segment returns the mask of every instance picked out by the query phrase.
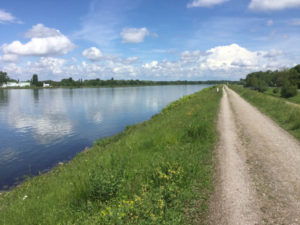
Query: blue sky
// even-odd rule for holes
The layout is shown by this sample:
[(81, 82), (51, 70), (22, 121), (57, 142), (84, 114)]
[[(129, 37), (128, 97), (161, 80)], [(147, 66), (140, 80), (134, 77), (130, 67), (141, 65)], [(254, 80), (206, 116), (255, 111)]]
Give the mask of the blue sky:
[(38, 73), (40, 80), (49, 79), (58, 80), (71, 76), (75, 79), (108, 79), (112, 77), (116, 79), (179, 80), (192, 80), (225, 79), (236, 80), (245, 77), (247, 73), (258, 70), (279, 69), (293, 66), (300, 63), (300, 0), (174, 0), (94, 0), (90, 1), (68, 0), (60, 1), (56, 0), (48, 1), (33, 0), (23, 1), (10, 0), (2, 2), (0, 6), (0, 70), (7, 72), (10, 77), (22, 80), (30, 79), (33, 73)]

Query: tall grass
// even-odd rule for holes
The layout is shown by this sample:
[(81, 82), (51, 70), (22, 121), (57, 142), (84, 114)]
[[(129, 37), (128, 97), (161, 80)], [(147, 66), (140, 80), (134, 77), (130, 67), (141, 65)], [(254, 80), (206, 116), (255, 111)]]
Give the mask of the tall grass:
[(271, 94), (265, 94), (235, 85), (231, 85), (230, 87), (248, 101), (255, 106), (261, 111), (272, 118), (275, 121), (282, 127), (288, 131), (298, 139), (300, 140), (300, 107), (296, 106), (297, 105), (289, 104), (285, 99), (279, 98), (275, 98), (269, 95)]
[(96, 142), (90, 150), (80, 153), (69, 163), (56, 167), (49, 173), (32, 178), (13, 190), (0, 195), (0, 223), (9, 225), (18, 224), (156, 224), (193, 224), (193, 215), (197, 215), (197, 221), (205, 220), (209, 195), (212, 188), (211, 178), (212, 174), (212, 154), (216, 139), (215, 121), (218, 110), (221, 94), (217, 94), (215, 88), (211, 87), (200, 92), (183, 98), (171, 104), (160, 113), (156, 115), (149, 121), (129, 127), (123, 132), (113, 137)]
[[(280, 90), (279, 88), (271, 88), (271, 87), (265, 92), (263, 93), (270, 95), (271, 95), (275, 97), (279, 97), (280, 99), (281, 95)], [(286, 98), (284, 99), (293, 103), (300, 104), (300, 92), (297, 92), (299, 93), (295, 96), (288, 98)], [(277, 89), (277, 93), (276, 90), (274, 94), (274, 89)]]

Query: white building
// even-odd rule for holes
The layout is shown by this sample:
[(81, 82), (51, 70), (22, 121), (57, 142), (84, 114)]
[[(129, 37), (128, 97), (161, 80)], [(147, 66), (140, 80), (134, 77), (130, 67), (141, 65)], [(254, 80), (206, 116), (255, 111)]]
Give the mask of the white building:
[(15, 82), (7, 82), (7, 83), (2, 85), (3, 88), (10, 87), (28, 87), (30, 86), (30, 82), (17, 82), (19, 83)]
[(46, 87), (50, 87), (50, 84), (44, 83), (43, 82), (43, 87), (46, 88)]

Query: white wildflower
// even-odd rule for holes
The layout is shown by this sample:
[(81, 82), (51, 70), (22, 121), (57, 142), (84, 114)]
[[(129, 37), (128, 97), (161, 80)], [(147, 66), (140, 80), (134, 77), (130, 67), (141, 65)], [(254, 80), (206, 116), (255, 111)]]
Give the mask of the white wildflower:
[(24, 201), (28, 196), (26, 194), (23, 198)]

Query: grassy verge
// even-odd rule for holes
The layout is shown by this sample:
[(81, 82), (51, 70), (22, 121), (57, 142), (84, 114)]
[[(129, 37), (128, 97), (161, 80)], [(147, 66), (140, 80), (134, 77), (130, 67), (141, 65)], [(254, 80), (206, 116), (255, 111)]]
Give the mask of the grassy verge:
[(191, 224), (195, 218), (198, 222), (204, 220), (207, 213), (209, 196), (212, 189), (211, 177), (213, 172), (212, 155), (217, 136), (216, 129), (216, 121), (221, 95), (216, 93), (216, 89), (212, 87), (200, 92), (183, 98), (171, 104), (160, 113), (156, 115), (149, 121), (129, 127), (123, 132), (113, 137), (96, 142), (90, 150), (79, 154), (70, 162), (54, 169), (50, 172), (27, 181), (20, 186), (11, 191), (0, 195), (0, 224), (96, 224)]
[[(279, 88), (279, 92), (275, 93), (272, 91), (276, 88), (269, 87), (267, 91), (264, 93), (275, 97), (281, 98), (280, 90)], [(289, 98), (285, 99), (285, 100), (298, 104), (300, 104), (300, 91), (296, 96)]]
[(282, 127), (288, 131), (298, 139), (300, 140), (300, 111), (299, 107), (291, 104), (287, 104), (286, 100), (282, 98), (275, 98), (266, 94), (255, 91), (245, 88), (241, 86), (232, 85), (229, 87), (238, 93), (249, 102), (255, 106), (261, 111), (272, 118), (275, 121)]

